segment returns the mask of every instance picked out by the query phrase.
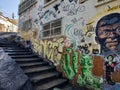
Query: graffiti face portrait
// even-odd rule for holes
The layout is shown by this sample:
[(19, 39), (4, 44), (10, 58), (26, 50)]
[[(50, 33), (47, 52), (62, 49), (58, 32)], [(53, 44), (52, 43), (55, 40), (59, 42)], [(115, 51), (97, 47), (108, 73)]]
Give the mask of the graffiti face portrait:
[(118, 13), (113, 13), (108, 15), (107, 15), (101, 18), (98, 22), (96, 26), (96, 37), (95, 37), (97, 44), (98, 42), (101, 46), (101, 49), (105, 52), (115, 50), (119, 47), (120, 41), (120, 14)]
[(108, 61), (113, 61), (114, 57), (111, 55), (110, 55), (107, 57)]

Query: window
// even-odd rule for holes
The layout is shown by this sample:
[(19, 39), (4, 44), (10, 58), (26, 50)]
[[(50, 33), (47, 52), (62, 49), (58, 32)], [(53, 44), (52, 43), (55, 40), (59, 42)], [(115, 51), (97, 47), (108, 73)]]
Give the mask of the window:
[(47, 37), (56, 35), (60, 35), (61, 33), (61, 26), (62, 28), (61, 23), (62, 19), (58, 19), (54, 21), (48, 23), (43, 26), (43, 30), (42, 33), (43, 37)]

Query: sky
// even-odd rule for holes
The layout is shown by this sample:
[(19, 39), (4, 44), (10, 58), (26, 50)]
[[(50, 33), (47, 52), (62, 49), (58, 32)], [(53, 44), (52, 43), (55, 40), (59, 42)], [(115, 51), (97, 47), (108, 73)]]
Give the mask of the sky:
[(3, 14), (3, 15), (7, 17), (12, 18), (12, 13), (14, 13), (14, 18), (17, 19), (18, 17), (18, 6), (20, 2), (20, 0), (0, 0), (0, 10)]

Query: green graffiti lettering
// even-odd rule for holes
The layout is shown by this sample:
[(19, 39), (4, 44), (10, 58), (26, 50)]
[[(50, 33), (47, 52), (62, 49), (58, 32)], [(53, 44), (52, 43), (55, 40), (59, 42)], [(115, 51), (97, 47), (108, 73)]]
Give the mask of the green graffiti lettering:
[(78, 52), (73, 52), (72, 55), (72, 65), (75, 75), (78, 71)]
[[(77, 82), (80, 84), (78, 85), (83, 85), (94, 88), (96, 90), (100, 90), (100, 84), (99, 79), (93, 76), (91, 71), (92, 65), (92, 61), (89, 55), (83, 54), (81, 54), (80, 58), (80, 62), (82, 66), (82, 71), (81, 69), (82, 74), (80, 75), (79, 76)], [(82, 81), (81, 79), (82, 77)]]

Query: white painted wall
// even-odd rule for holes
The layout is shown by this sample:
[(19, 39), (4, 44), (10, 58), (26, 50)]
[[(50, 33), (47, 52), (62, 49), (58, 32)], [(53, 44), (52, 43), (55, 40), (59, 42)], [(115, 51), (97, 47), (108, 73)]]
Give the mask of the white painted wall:
[[(84, 37), (80, 35), (85, 33), (83, 32), (85, 27), (88, 22), (88, 20), (92, 18), (96, 13), (95, 6), (94, 7), (95, 3), (94, 0), (89, 0), (83, 3), (84, 4), (79, 4), (79, 0), (78, 1), (77, 0), (73, 1), (75, 0), (73, 0), (71, 3), (70, 0), (64, 0), (62, 3), (61, 0), (56, 0), (55, 2), (48, 6), (42, 7), (45, 5), (39, 4), (43, 1), (39, 1), (38, 8), (39, 6), (38, 12), (39, 14), (37, 18), (39, 22), (40, 23), (44, 24), (53, 20), (55, 20), (59, 18), (63, 18), (62, 25), (62, 35), (64, 35), (72, 38), (70, 38), (71, 40), (69, 41), (74, 41), (74, 43), (78, 44), (76, 45), (81, 44), (81, 42), (80, 38), (81, 40), (82, 38), (80, 37)], [(42, 25), (37, 25), (39, 26), (39, 30), (42, 30)], [(57, 12), (54, 7), (55, 6), (58, 5)], [(74, 30), (75, 30), (79, 33), (74, 34)], [(94, 40), (92, 41), (90, 42), (93, 42), (95, 40), (91, 38), (91, 40)], [(65, 34), (65, 30), (67, 30), (66, 32)], [(77, 1), (77, 4), (76, 2), (74, 1)]]
[(17, 32), (18, 30), (18, 26), (8, 21), (8, 19), (2, 16), (0, 16), (0, 23), (4, 25), (5, 26), (4, 31), (7, 32), (5, 31), (12, 32)]

